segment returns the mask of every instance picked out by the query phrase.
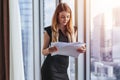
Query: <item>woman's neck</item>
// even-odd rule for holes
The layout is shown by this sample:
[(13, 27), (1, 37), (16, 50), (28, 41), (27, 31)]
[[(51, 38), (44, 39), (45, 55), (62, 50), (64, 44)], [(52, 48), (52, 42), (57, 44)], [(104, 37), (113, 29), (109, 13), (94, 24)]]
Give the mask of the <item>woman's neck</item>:
[(65, 26), (59, 25), (59, 30), (61, 30), (64, 34), (65, 30)]

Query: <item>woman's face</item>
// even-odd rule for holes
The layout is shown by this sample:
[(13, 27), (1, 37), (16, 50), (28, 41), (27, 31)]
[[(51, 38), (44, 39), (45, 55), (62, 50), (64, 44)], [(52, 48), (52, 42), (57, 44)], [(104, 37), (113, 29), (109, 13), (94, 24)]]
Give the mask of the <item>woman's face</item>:
[(65, 26), (68, 22), (70, 19), (70, 13), (66, 12), (67, 11), (63, 11), (61, 12), (60, 12), (58, 17), (59, 23), (61, 26)]

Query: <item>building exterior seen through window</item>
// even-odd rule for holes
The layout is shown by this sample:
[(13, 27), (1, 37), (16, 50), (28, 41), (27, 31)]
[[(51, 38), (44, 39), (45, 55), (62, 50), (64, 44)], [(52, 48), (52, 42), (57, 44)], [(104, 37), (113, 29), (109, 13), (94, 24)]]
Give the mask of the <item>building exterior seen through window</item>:
[(19, 0), (20, 11), (21, 21), (21, 27), (22, 31), (21, 29), (22, 35), (22, 44), (23, 58), (24, 68), (25, 80), (33, 80), (33, 28), (32, 24), (33, 26), (32, 11), (32, 0)]
[(90, 49), (91, 57), (90, 55), (91, 62), (90, 66), (91, 76), (91, 80), (119, 80), (120, 78), (120, 45), (120, 36), (119, 38), (120, 32), (120, 1), (118, 0), (102, 0), (104, 1), (98, 0), (91, 0), (91, 33), (91, 40), (90, 38), (91, 46), (91, 51)]

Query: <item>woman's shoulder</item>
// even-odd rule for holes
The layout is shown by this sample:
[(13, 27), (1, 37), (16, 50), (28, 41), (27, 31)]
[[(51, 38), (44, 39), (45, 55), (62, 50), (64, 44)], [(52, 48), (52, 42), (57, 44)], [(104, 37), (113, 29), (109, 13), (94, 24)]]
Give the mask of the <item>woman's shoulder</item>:
[(52, 31), (51, 30), (51, 26), (48, 26), (43, 29), (48, 33), (48, 34), (51, 38)]
[(45, 30), (51, 30), (51, 26), (48, 26), (43, 29)]

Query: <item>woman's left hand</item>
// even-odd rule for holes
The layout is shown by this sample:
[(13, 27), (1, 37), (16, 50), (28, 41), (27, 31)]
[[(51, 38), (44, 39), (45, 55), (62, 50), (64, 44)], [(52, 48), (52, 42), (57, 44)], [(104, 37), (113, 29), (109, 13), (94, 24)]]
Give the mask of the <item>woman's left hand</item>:
[(85, 53), (86, 51), (86, 46), (82, 46), (78, 48), (77, 47), (77, 51), (80, 53)]

